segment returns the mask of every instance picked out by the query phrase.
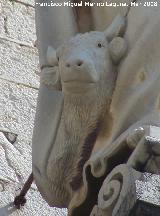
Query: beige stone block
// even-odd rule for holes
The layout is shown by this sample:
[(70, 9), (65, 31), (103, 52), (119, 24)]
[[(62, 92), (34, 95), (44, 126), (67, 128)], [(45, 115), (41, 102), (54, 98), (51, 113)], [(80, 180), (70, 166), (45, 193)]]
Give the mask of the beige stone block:
[(1, 18), (0, 21), (0, 25), (2, 28), (2, 30), (0, 30), (0, 35), (4, 35), (8, 37), (13, 38), (18, 40), (27, 42), (31, 45), (33, 45), (36, 39), (35, 28), (35, 11), (33, 7), (30, 7), (20, 3), (14, 2), (16, 1), (2, 0), (0, 7)]
[(20, 210), (16, 210), (13, 206), (13, 201), (16, 195), (18, 195), (26, 179), (31, 171), (31, 152), (26, 154), (26, 149), (31, 147), (26, 144), (26, 146), (22, 151), (18, 150), (15, 146), (8, 142), (4, 135), (0, 131), (0, 155), (1, 159), (0, 174), (0, 215), (23, 216), (33, 215), (34, 216), (44, 215), (63, 216), (67, 215), (66, 209), (61, 209), (53, 208), (49, 207), (47, 203), (43, 199), (37, 189), (35, 185), (33, 184), (26, 197), (28, 202)]
[[(18, 1), (28, 5), (35, 6), (35, 0), (18, 0)], [(12, 0), (15, 1), (17, 0)]]
[(37, 94), (37, 90), (30, 88), (28, 88), (22, 85), (19, 85), (1, 80), (0, 81), (0, 127), (2, 128), (6, 128), (11, 132), (18, 134), (22, 134), (24, 139), (29, 140), (31, 139), (32, 135), (33, 126), (35, 113), (36, 103)]
[(0, 40), (0, 78), (2, 79), (6, 79), (14, 82), (23, 83), (30, 86), (37, 87), (38, 89), (39, 83), (39, 76), (37, 75), (38, 71), (38, 56), (37, 49), (35, 48), (31, 48), (23, 46), (17, 45), (19, 44), (14, 43), (4, 40)]

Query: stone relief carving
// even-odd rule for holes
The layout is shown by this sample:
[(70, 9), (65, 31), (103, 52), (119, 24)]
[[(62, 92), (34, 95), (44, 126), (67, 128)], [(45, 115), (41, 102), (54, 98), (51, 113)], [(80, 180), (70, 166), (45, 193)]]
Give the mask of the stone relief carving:
[[(112, 124), (112, 118), (108, 112), (112, 95), (113, 93), (117, 75), (115, 66), (126, 53), (127, 49), (125, 40), (120, 36), (124, 33), (125, 23), (125, 18), (122, 16), (118, 16), (107, 30), (103, 32), (96, 31), (77, 35), (55, 50), (49, 46), (47, 52), (48, 67), (43, 67), (42, 71), (41, 82), (45, 84), (47, 88), (56, 89), (56, 85), (61, 92), (64, 100), (62, 116), (54, 145), (47, 159), (47, 163), (45, 173), (48, 179), (44, 180), (48, 182), (48, 192), (52, 193), (52, 199), (48, 198), (48, 202), (52, 203), (54, 193), (54, 205), (57, 201), (57, 206), (62, 206), (67, 204), (67, 203), (72, 197), (73, 192), (79, 188), (82, 183), (82, 170), (85, 163), (90, 157), (94, 144), (100, 135), (100, 131), (106, 130), (106, 128)], [(41, 160), (41, 156), (38, 155), (33, 158), (33, 171), (36, 182), (41, 188), (43, 184), (38, 181), (42, 181), (40, 175), (36, 172), (37, 168), (41, 173), (41, 167), (39, 167), (35, 160)], [(33, 154), (39, 146), (34, 142)], [(66, 168), (66, 173), (60, 173), (59, 170), (63, 169), (64, 165)], [(64, 181), (59, 184), (60, 179)]]
[[(159, 136), (160, 132), (159, 99), (160, 85), (159, 66), (160, 68), (159, 55), (160, 45), (159, 41), (160, 35), (159, 26), (160, 16), (158, 10), (151, 8), (136, 8), (132, 7), (125, 18), (127, 21), (127, 29), (125, 29), (124, 16), (119, 16), (107, 30), (103, 33), (87, 33), (73, 37), (67, 44), (67, 42), (59, 48), (59, 44), (63, 44), (55, 33), (53, 39), (42, 39), (39, 35), (39, 48), (41, 64), (41, 84), (37, 109), (33, 139), (33, 174), (37, 185), (45, 200), (52, 206), (67, 207), (69, 211), (69, 216), (94, 215), (100, 216), (107, 215), (125, 216), (144, 215), (158, 215), (158, 212), (160, 204), (158, 199), (145, 199), (144, 192), (140, 191), (140, 187), (146, 189), (144, 185), (149, 184), (152, 191), (156, 191), (160, 182), (157, 174), (150, 179), (144, 172), (159, 174), (160, 150), (160, 140)], [(85, 110), (75, 110), (81, 118), (74, 117), (84, 130), (75, 127), (72, 120), (73, 131), (65, 130), (64, 124), (66, 127), (65, 116), (73, 117), (73, 108), (69, 108), (64, 116), (65, 94), (80, 93), (85, 92), (86, 88), (81, 88), (79, 92), (78, 84), (65, 86), (64, 82), (73, 80), (78, 79), (94, 81), (98, 79), (96, 74), (91, 74), (87, 68), (87, 76), (82, 73), (82, 76), (75, 75), (75, 68), (86, 68), (84, 62), (90, 58), (93, 54), (93, 49), (88, 51), (88, 47), (92, 46), (95, 39), (102, 38), (99, 34), (108, 35), (110, 44), (106, 46), (112, 60), (110, 63), (106, 57), (105, 59), (112, 69), (118, 69), (116, 83), (111, 79), (115, 85), (114, 91), (110, 91), (112, 97), (109, 104), (108, 114), (105, 120), (110, 122), (111, 132), (108, 134), (109, 129), (105, 125), (104, 130), (97, 131), (97, 118), (86, 130), (86, 118), (82, 118), (81, 112)], [(84, 135), (72, 140), (72, 142), (80, 139), (80, 143), (85, 143), (87, 148), (88, 140), (94, 144), (93, 149), (87, 149), (87, 157), (81, 161), (81, 148), (70, 148), (64, 148), (64, 142), (65, 132), (68, 137), (79, 132)], [(113, 17), (119, 13), (118, 8), (111, 16), (112, 8), (110, 12), (106, 10), (102, 17), (100, 12), (95, 12), (93, 8), (93, 22), (100, 23), (94, 15), (97, 14), (104, 20), (104, 14), (110, 14), (107, 19), (113, 22)], [(67, 41), (76, 31), (76, 23), (66, 36)], [(94, 61), (94, 65), (99, 65), (104, 56), (100, 54), (101, 58), (96, 57)], [(85, 51), (85, 59), (81, 59), (78, 54)], [(89, 139), (86, 132), (88, 128), (94, 128), (94, 131), (89, 131), (90, 136)], [(74, 18), (69, 9), (65, 16)], [(82, 165), (77, 176), (76, 170), (78, 164)], [(97, 48), (103, 48), (103, 44), (97, 41)], [(78, 107), (82, 106), (82, 101), (76, 99)], [(72, 52), (72, 63), (67, 59)], [(118, 65), (120, 58), (126, 55), (124, 59)], [(128, 45), (128, 49), (126, 53), (126, 40)], [(48, 38), (49, 32), (48, 30), (45, 38)], [(92, 97), (99, 98), (95, 93)], [(93, 103), (88, 110), (91, 112)], [(61, 138), (61, 142), (57, 141), (59, 136)], [(117, 37), (119, 34), (125, 38)], [(89, 99), (84, 98), (88, 104)], [(76, 52), (79, 47), (81, 52)], [(56, 187), (53, 189), (52, 183)], [(97, 135), (101, 132), (101, 136)], [(53, 41), (56, 41), (54, 46)], [(157, 198), (159, 194), (157, 191)]]
[[(98, 199), (98, 203), (93, 209), (91, 215), (108, 215), (106, 216), (115, 215), (130, 215), (133, 209), (136, 205), (138, 199), (137, 197), (139, 192), (136, 187), (136, 182), (143, 179), (143, 172), (154, 173), (159, 174), (160, 166), (158, 162), (159, 160), (159, 150), (158, 150), (160, 143), (159, 137), (160, 131), (159, 127), (151, 126), (146, 126), (135, 129), (130, 134), (129, 132), (127, 137), (122, 137), (115, 142), (112, 146), (108, 147), (108, 151), (99, 157), (98, 155), (91, 161), (92, 157), (85, 165), (83, 176), (86, 179), (83, 179), (84, 185), (80, 190), (83, 191), (83, 196), (81, 196), (82, 200), (78, 199), (79, 193), (74, 198), (70, 204), (71, 211), (71, 215), (76, 215), (73, 209), (73, 213), (71, 208), (75, 209), (74, 208), (75, 203), (83, 203), (87, 198), (85, 197), (90, 197), (88, 189), (91, 180), (87, 176), (87, 172), (91, 172), (93, 176), (97, 178), (101, 176), (107, 176), (106, 178), (104, 177), (102, 186), (99, 190)], [(159, 201), (154, 201), (153, 197), (150, 197), (149, 201), (145, 202), (149, 205), (151, 204), (159, 206)], [(148, 210), (150, 215), (153, 211), (154, 207)], [(159, 185), (159, 177), (154, 177), (157, 178), (157, 185)], [(149, 187), (155, 191), (153, 184)], [(89, 166), (91, 171), (87, 171)], [(134, 215), (139, 215), (138, 213)]]
[[(104, 181), (102, 186), (99, 192), (98, 199), (98, 203), (93, 209), (91, 215), (99, 215), (97, 216), (106, 215), (114, 215), (123, 216), (132, 214), (132, 209), (136, 206), (137, 200), (141, 200), (146, 202), (146, 208), (148, 203), (149, 205), (153, 205), (152, 209), (148, 209), (148, 214), (144, 213), (143, 215), (157, 215), (156, 210), (154, 211), (154, 205), (159, 207), (159, 194), (158, 189), (160, 181), (159, 180), (159, 176), (154, 176), (149, 186), (150, 191), (153, 191), (152, 194), (148, 195), (148, 199), (142, 194), (147, 193), (145, 190), (146, 189), (145, 183), (139, 183), (142, 181), (146, 182), (152, 174), (145, 174), (141, 172), (141, 170), (156, 174), (157, 170), (159, 175), (160, 165), (156, 161), (154, 154), (158, 157), (160, 152), (158, 148), (160, 144), (159, 136), (160, 128), (151, 126), (146, 128), (145, 133), (141, 138), (137, 145), (134, 149), (129, 158), (126, 164), (119, 165), (114, 168)], [(134, 144), (137, 137), (137, 130), (128, 139), (134, 140)], [(138, 210), (134, 210), (135, 213), (132, 215), (141, 215), (140, 213), (138, 214)], [(156, 196), (156, 199), (154, 200), (153, 196)], [(156, 152), (154, 149), (156, 145)], [(157, 189), (155, 186), (157, 183)], [(143, 186), (143, 191), (141, 190)], [(142, 128), (139, 129), (142, 131)]]

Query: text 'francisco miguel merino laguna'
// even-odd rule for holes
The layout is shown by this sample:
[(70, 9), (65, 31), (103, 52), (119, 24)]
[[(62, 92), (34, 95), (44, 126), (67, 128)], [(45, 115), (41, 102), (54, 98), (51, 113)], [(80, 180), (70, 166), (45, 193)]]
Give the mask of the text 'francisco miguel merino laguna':
[(124, 6), (128, 6), (127, 3), (118, 3), (118, 6), (117, 3), (99, 2), (100, 3), (96, 2), (96, 3), (94, 2), (92, 3), (88, 1), (81, 1), (76, 3), (76, 2), (67, 1), (63, 2), (57, 2), (57, 3), (50, 1), (51, 2), (47, 2), (37, 3), (41, 6), (45, 6), (58, 7), (64, 6), (65, 7), (78, 7), (87, 6), (85, 7), (90, 6), (90, 7), (97, 6), (102, 7), (107, 6), (111, 7)]

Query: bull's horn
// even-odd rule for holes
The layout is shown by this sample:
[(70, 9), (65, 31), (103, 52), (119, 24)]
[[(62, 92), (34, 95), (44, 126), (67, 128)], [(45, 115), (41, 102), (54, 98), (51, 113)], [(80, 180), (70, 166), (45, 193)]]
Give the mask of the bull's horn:
[(117, 15), (116, 17), (111, 24), (104, 32), (106, 36), (108, 41), (111, 41), (114, 37), (119, 36), (123, 36), (124, 33), (126, 28), (126, 17), (125, 17), (121, 15)]
[(47, 62), (49, 65), (50, 66), (56, 66), (58, 61), (57, 62), (56, 51), (52, 46), (48, 46), (46, 57), (47, 58)]

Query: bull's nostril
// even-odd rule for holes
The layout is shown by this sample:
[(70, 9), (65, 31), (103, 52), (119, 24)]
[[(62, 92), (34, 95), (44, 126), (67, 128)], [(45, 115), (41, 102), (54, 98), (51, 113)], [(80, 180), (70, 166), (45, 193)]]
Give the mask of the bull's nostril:
[(84, 63), (82, 61), (78, 61), (77, 63), (77, 67), (78, 65), (79, 67)]

